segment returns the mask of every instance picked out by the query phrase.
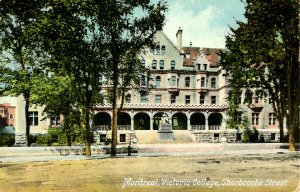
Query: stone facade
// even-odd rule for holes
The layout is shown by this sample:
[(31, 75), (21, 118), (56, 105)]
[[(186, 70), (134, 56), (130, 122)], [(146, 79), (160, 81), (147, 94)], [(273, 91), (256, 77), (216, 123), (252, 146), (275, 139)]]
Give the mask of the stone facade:
[[(237, 142), (239, 138), (236, 133), (241, 133), (241, 130), (234, 130), (226, 128), (226, 111), (228, 107), (226, 101), (228, 89), (226, 80), (223, 76), (224, 72), (218, 64), (219, 57), (218, 55), (219, 49), (209, 48), (193, 47), (191, 42), (187, 47), (182, 46), (182, 40), (183, 30), (179, 29), (176, 34), (177, 40), (176, 45), (172, 43), (166, 35), (161, 31), (157, 32), (155, 37), (157, 45), (154, 49), (148, 49), (140, 55), (141, 65), (148, 69), (150, 73), (141, 74), (139, 87), (131, 90), (127, 93), (123, 108), (118, 118), (118, 144), (141, 143), (146, 140), (148, 136), (157, 134), (161, 123), (162, 114), (166, 114), (175, 138), (180, 132), (186, 134), (194, 142), (220, 142), (226, 138), (226, 142)], [(249, 128), (256, 128), (266, 141), (278, 141), (279, 137), (278, 123), (273, 114), (272, 106), (267, 102), (268, 98), (254, 98), (252, 105), (246, 106), (241, 104), (241, 108), (245, 115), (249, 119)], [(107, 139), (111, 138), (112, 105), (106, 102), (99, 104), (95, 109), (92, 129), (94, 132), (94, 139), (97, 144), (107, 144)], [(30, 110), (32, 124), (30, 129), (32, 134), (41, 133), (46, 133), (49, 127), (59, 125), (62, 119), (58, 117), (47, 118), (43, 112), (43, 107), (32, 106)], [(2, 97), (0, 103), (16, 107), (13, 113), (16, 138), (24, 138), (25, 131), (24, 102), (22, 97)], [(101, 92), (104, 94), (110, 85), (103, 79)]]

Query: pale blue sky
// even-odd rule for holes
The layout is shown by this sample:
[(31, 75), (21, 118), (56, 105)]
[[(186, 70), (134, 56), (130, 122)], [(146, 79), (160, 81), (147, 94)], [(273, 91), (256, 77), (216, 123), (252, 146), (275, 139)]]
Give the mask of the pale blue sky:
[(236, 20), (244, 20), (244, 4), (239, 0), (166, 0), (168, 4), (169, 9), (166, 15), (166, 24), (164, 28), (164, 31), (171, 40), (175, 43), (176, 41), (175, 34), (180, 26), (183, 30), (183, 46), (188, 46), (191, 41), (193, 46), (217, 48), (225, 48), (225, 35), (227, 35), (229, 31), (229, 26), (236, 27)]

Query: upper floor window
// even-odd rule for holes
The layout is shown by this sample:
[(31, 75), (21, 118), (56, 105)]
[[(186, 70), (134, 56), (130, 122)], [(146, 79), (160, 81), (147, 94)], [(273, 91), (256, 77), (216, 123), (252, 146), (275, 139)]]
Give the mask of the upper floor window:
[(147, 85), (146, 80), (146, 76), (145, 75), (141, 75), (140, 82), (141, 87), (142, 86), (146, 86)]
[(191, 96), (190, 95), (186, 95), (185, 98), (185, 104), (188, 105), (191, 103)]
[(162, 60), (160, 60), (160, 70), (163, 70), (164, 68), (164, 61)]
[(269, 113), (269, 125), (275, 125), (275, 122), (276, 118), (274, 113)]
[(9, 117), (9, 119), (13, 119), (13, 114), (10, 114)]
[(211, 96), (211, 104), (216, 104), (216, 96)]
[(170, 98), (171, 102), (171, 104), (175, 104), (176, 102), (176, 95), (172, 94), (171, 94)]
[(216, 88), (216, 78), (212, 78), (211, 81), (211, 88)]
[(259, 96), (255, 96), (254, 101), (256, 104), (259, 103)]
[(252, 113), (252, 125), (258, 125), (259, 123), (259, 113)]
[(158, 76), (156, 78), (156, 86), (158, 89), (161, 85), (161, 78), (162, 77)]
[(176, 78), (177, 77), (173, 76), (171, 78), (171, 86), (176, 86)]
[(141, 103), (143, 103), (147, 102), (147, 96), (145, 92), (141, 92), (140, 95)]
[(185, 87), (190, 87), (190, 77), (186, 77), (185, 80)]
[(160, 53), (160, 46), (158, 44), (156, 47), (156, 54), (159, 55)]
[(173, 59), (171, 62), (171, 69), (175, 69), (175, 61)]
[(161, 102), (161, 95), (155, 95), (155, 102), (156, 104), (160, 104)]
[(157, 67), (157, 62), (158, 61), (154, 60), (152, 62), (152, 69), (156, 69)]
[(234, 121), (240, 123), (242, 122), (242, 112), (240, 112), (236, 113), (236, 115), (234, 117)]
[(207, 64), (203, 64), (204, 68), (204, 70), (207, 70)]
[(202, 94), (200, 96), (200, 104), (204, 104), (205, 102), (205, 96), (206, 95)]
[(166, 51), (166, 47), (163, 45), (161, 48), (161, 54), (164, 55)]
[(129, 95), (126, 95), (125, 99), (126, 103), (131, 103), (131, 94), (127, 94)]
[(197, 64), (197, 70), (201, 70), (201, 64)]
[(60, 124), (60, 116), (56, 116), (52, 115), (51, 117), (50, 115), (50, 126), (59, 126)]
[(0, 115), (1, 114), (6, 116), (7, 114), (8, 113), (6, 109), (1, 109), (0, 111)]
[(143, 59), (142, 58), (141, 63), (142, 68), (145, 68), (145, 60)]
[(201, 87), (205, 87), (205, 77), (202, 77), (201, 80)]
[(38, 112), (36, 111), (32, 111), (34, 112), (29, 112), (29, 122), (30, 126), (37, 126), (38, 124)]

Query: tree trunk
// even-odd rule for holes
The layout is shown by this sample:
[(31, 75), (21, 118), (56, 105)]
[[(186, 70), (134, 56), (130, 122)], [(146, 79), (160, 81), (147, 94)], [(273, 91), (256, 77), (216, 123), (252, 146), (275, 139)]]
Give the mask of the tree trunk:
[(113, 110), (112, 127), (112, 137), (111, 152), (111, 156), (116, 156), (117, 137), (117, 118), (118, 114), (117, 103), (117, 98), (118, 74), (118, 65), (115, 60), (115, 62), (112, 64), (114, 65), (113, 68), (114, 69), (113, 74)]
[(284, 141), (284, 133), (283, 129), (284, 123), (284, 117), (279, 117), (281, 118), (278, 118), (279, 123), (280, 137), (280, 143), (283, 143)]
[(26, 146), (29, 147), (30, 145), (30, 127), (29, 112), (30, 100), (30, 96), (29, 92), (24, 92), (23, 97), (24, 95), (25, 105), (25, 123), (26, 127), (25, 134), (25, 138)]
[(83, 121), (84, 121), (84, 129), (85, 135), (84, 133), (85, 139), (85, 144), (86, 150), (85, 148), (86, 156), (86, 157), (90, 157), (91, 155), (91, 148), (90, 135), (89, 118), (89, 113), (88, 106), (85, 106), (85, 108), (83, 112), (84, 112), (84, 117), (85, 117)]

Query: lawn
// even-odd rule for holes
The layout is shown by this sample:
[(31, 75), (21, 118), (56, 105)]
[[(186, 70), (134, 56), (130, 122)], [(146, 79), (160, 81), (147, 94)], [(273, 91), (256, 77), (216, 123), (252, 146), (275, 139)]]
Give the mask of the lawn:
[(294, 191), (299, 183), (299, 155), (293, 154), (272, 154), (248, 155), (244, 156), (240, 155), (227, 155), (185, 156), (147, 157), (113, 158), (84, 160), (62, 161), (32, 162), (4, 163), (0, 163), (0, 191), (6, 192), (15, 191), (59, 191), (63, 192), (68, 191), (76, 191), (80, 192), (93, 191), (97, 192), (108, 191), (143, 191), (147, 192), (164, 191), (215, 191), (220, 192), (226, 191), (230, 192), (247, 191), (268, 191), (289, 192)]

